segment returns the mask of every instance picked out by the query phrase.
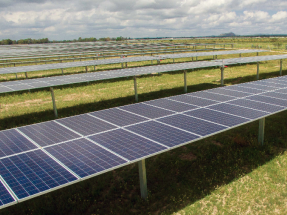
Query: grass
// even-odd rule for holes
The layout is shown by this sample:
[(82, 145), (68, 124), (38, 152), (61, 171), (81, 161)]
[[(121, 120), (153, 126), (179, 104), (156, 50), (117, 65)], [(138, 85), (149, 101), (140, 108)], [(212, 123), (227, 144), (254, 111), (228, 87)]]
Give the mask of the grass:
[[(123, 214), (242, 214), (246, 213), (259, 214), (270, 214), (275, 213), (286, 214), (287, 207), (285, 203), (286, 195), (286, 188), (285, 184), (287, 173), (286, 156), (287, 138), (287, 111), (266, 118), (265, 146), (261, 147), (257, 145), (258, 122), (254, 122), (150, 158), (146, 160), (149, 198), (144, 202), (140, 197), (138, 172), (137, 165), (133, 164), (98, 176), (7, 208), (0, 210), (0, 214)], [(54, 88), (59, 116), (64, 117), (132, 103), (134, 102), (133, 80), (129, 77), (116, 80), (110, 80), (85, 84), (78, 84)], [(1, 95), (0, 124), (1, 130), (53, 119), (52, 105), (50, 92), (46, 90), (37, 90), (29, 92), (21, 92)], [(144, 101), (183, 93), (183, 72), (174, 72), (157, 75), (149, 75), (138, 78), (138, 86), (139, 100)], [(189, 71), (187, 75), (188, 93), (220, 86), (220, 70), (212, 68)], [(256, 80), (256, 63), (247, 65), (227, 67), (225, 71), (225, 84), (229, 85)], [(279, 61), (269, 61), (260, 63), (260, 79), (278, 76), (279, 72)], [(283, 63), (283, 75), (287, 72)]]

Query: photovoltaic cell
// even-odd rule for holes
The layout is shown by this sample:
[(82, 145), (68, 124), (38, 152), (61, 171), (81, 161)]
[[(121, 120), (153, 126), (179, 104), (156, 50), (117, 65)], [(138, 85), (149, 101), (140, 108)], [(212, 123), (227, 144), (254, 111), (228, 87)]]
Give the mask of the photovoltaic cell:
[(181, 95), (177, 96), (174, 96), (167, 98), (175, 101), (178, 101), (194, 105), (204, 107), (204, 106), (208, 106), (213, 104), (218, 103), (218, 102), (210, 100), (200, 98), (187, 95)]
[(57, 122), (58, 122), (79, 133), (83, 135), (88, 135), (95, 134), (100, 132), (109, 130), (117, 127), (115, 126), (110, 124), (101, 120), (100, 120), (88, 115), (89, 114), (82, 114), (84, 115), (80, 115), (66, 118), (57, 120)]
[(50, 122), (46, 122), (27, 126), (18, 129), (38, 144), (43, 147), (49, 145), (65, 141), (80, 137), (79, 135), (67, 129), (53, 121), (48, 121)]
[(249, 88), (245, 88), (240, 85), (231, 85), (233, 86), (229, 86), (225, 87), (225, 89), (238, 91), (240, 92), (244, 92), (252, 94), (256, 94), (264, 92), (265, 91), (257, 89)]
[(41, 150), (37, 150), (26, 153), (13, 156), (6, 158), (0, 159), (0, 174), (19, 199), (34, 195), (45, 191), (68, 183), (76, 180), (77, 178), (60, 165)]
[(231, 114), (251, 119), (255, 119), (263, 116), (266, 115), (266, 112), (263, 112), (251, 109), (238, 106), (227, 104), (218, 104), (213, 106), (207, 107), (210, 109), (217, 110), (222, 112)]
[(273, 98), (265, 96), (259, 95), (254, 95), (256, 96), (248, 97), (248, 99), (252, 100), (266, 103), (270, 104), (279, 105), (285, 107), (287, 107), (287, 102), (286, 100), (276, 99), (278, 98)]
[(13, 91), (9, 88), (4, 86), (0, 86), (0, 93), (10, 92)]
[(283, 110), (284, 108), (280, 106), (276, 106), (264, 103), (254, 101), (250, 100), (246, 100), (249, 98), (245, 99), (240, 99), (229, 102), (227, 103), (239, 105), (240, 106), (254, 109), (264, 111), (271, 113), (276, 112), (280, 110)]
[(255, 89), (267, 91), (271, 90), (275, 90), (278, 88), (273, 87), (265, 86), (254, 84), (253, 85), (253, 81), (252, 83), (241, 84), (240, 88), (241, 87), (251, 88)]
[(168, 124), (187, 131), (203, 136), (211, 134), (217, 132), (226, 128), (226, 127), (216, 124), (197, 119), (195, 118), (180, 114), (176, 114), (178, 115), (175, 115), (163, 118), (156, 120), (167, 124)]
[(182, 103), (167, 99), (156, 99), (158, 100), (154, 100), (145, 102), (144, 103), (159, 107), (167, 109), (172, 111), (181, 112), (194, 109), (199, 107), (193, 105)]
[(211, 93), (207, 91), (198, 91), (200, 92), (196, 92), (187, 94), (188, 95), (194, 96), (202, 98), (204, 98), (217, 101), (219, 102), (223, 102), (235, 99), (234, 97), (223, 95)]
[(280, 89), (275, 91), (273, 92), (275, 92), (287, 94), (287, 89)]
[(143, 136), (163, 144), (169, 147), (173, 147), (177, 145), (189, 142), (195, 139), (196, 139), (200, 137), (186, 132), (154, 121), (150, 121), (148, 122), (142, 123), (135, 125), (130, 126), (125, 128)]
[(191, 116), (206, 120), (220, 124), (225, 126), (229, 126), (229, 127), (244, 123), (250, 120), (228, 114), (223, 113), (203, 108), (202, 109), (198, 109), (193, 111), (186, 112), (185, 114)]
[(114, 124), (118, 126), (124, 126), (141, 122), (149, 119), (127, 112), (117, 108), (110, 108), (112, 109), (108, 109), (100, 111), (89, 113), (90, 114), (104, 120)]
[(36, 145), (35, 145), (27, 139), (16, 130), (14, 129), (10, 129), (12, 130), (8, 130), (2, 131), (0, 133), (0, 158), (14, 154), (30, 150), (37, 148)]
[(14, 199), (2, 183), (0, 180), (0, 207), (7, 204), (14, 202), (16, 201)]
[(88, 138), (122, 156), (131, 161), (138, 159), (157, 153), (166, 149), (167, 148), (156, 143), (134, 134), (122, 129), (115, 130), (91, 136)]
[(129, 105), (120, 107), (120, 109), (122, 109), (139, 115), (153, 119), (154, 118), (156, 118), (165, 116), (175, 113), (164, 109), (162, 109), (155, 107), (150, 106), (143, 103), (139, 103), (137, 104)]
[(86, 139), (79, 139), (55, 145), (45, 148), (46, 150), (65, 165), (79, 176), (82, 178), (93, 174), (98, 173), (111, 168), (118, 166), (127, 162), (121, 158), (102, 148), (91, 142)]
[(267, 96), (280, 99), (287, 100), (287, 95), (285, 94), (283, 94), (275, 92), (268, 92), (260, 95)]
[(252, 94), (247, 93), (234, 91), (221, 88), (216, 88), (214, 89), (209, 90), (206, 92), (215, 93), (216, 93), (224, 95), (232, 96), (238, 98), (248, 96)]
[(279, 84), (281, 83), (277, 83), (267, 82), (263, 80), (264, 81), (257, 81), (253, 84), (256, 84), (264, 86), (272, 87), (277, 88), (281, 88), (285, 86), (283, 83)]

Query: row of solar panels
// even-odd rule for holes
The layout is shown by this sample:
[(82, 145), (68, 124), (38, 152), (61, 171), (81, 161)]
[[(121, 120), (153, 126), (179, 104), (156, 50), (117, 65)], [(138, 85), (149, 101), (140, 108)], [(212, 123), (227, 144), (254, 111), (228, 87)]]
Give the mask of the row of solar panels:
[(173, 54), (157, 56), (149, 56), (135, 57), (123, 58), (119, 58), (100, 60), (83, 61), (77, 62), (72, 62), (52, 64), (36, 65), (31, 66), (13, 67), (0, 68), (0, 74), (18, 73), (44, 70), (59, 69), (76, 67), (91, 66), (97, 65), (112, 64), (130, 62), (131, 62), (154, 60), (166, 59), (173, 58), (195, 57), (204, 56), (220, 55), (233, 54), (246, 53), (263, 52), (267, 52), (264, 50), (234, 50), (232, 51), (225, 51), (207, 52), (187, 53), (177, 54)]
[(203, 61), (183, 63), (159, 65), (133, 68), (129, 68), (99, 72), (83, 73), (82, 74), (68, 75), (44, 78), (30, 79), (18, 81), (0, 82), (0, 93), (34, 89), (64, 85), (86, 82), (119, 78), (151, 74), (154, 73), (161, 73), (165, 72), (178, 71), (190, 69), (202, 68), (213, 67), (225, 65), (232, 65), (242, 63), (248, 63), (264, 61), (271, 60), (286, 59), (287, 55), (270, 55), (268, 56), (262, 56), (239, 58), (228, 59), (217, 61)]
[(287, 76), (280, 77), (224, 87), (144, 102), (70, 117), (21, 127), (2, 131), (0, 133), (0, 205), (4, 207), (51, 191), (114, 169), (158, 154), (230, 129), (279, 112), (287, 109)]

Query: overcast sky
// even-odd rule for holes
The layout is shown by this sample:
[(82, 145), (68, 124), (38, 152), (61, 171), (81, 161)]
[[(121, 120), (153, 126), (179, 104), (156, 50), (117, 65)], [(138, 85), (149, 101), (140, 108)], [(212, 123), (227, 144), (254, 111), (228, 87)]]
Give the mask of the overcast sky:
[(163, 36), (167, 37), (184, 36), (196, 36), (217, 35), (228, 32), (233, 32), (236, 34), (254, 34), (258, 33), (277, 34), (283, 33), (287, 34), (287, 0), (119, 0), (36, 0), (0, 0), (0, 39), (5, 39), (42, 38), (47, 37), (51, 40), (59, 40), (92, 37), (115, 37), (119, 36), (130, 37), (150, 37)]

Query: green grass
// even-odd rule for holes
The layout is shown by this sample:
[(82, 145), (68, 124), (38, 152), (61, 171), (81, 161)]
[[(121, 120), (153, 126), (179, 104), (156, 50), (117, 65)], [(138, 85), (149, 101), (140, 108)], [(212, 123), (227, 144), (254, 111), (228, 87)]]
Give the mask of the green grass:
[[(246, 213), (257, 214), (286, 214), (286, 187), (287, 167), (286, 162), (287, 156), (285, 152), (287, 145), (287, 111), (266, 118), (265, 144), (262, 148), (257, 142), (258, 122), (254, 122), (150, 158), (146, 160), (149, 198), (144, 202), (140, 197), (138, 169), (136, 163), (98, 176), (7, 208), (0, 210), (0, 214), (127, 214), (242, 214)], [(134, 103), (133, 79), (129, 78), (73, 85), (54, 88), (60, 118), (122, 105)], [(0, 124), (0, 130), (54, 119), (50, 92), (46, 90), (37, 90), (29, 92), (21, 92), (1, 95)], [(144, 76), (138, 78), (138, 86), (139, 100), (143, 101), (175, 95), (183, 93), (183, 72), (174, 72)], [(211, 68), (188, 71), (188, 92), (203, 90), (220, 86), (220, 69)], [(256, 63), (247, 65), (227, 67), (225, 71), (225, 84), (229, 85), (256, 80)], [(260, 63), (260, 79), (279, 76), (279, 61), (269, 61)], [(287, 74), (286, 66), (283, 61), (283, 74)], [(231, 56), (222, 56), (226, 58)]]

